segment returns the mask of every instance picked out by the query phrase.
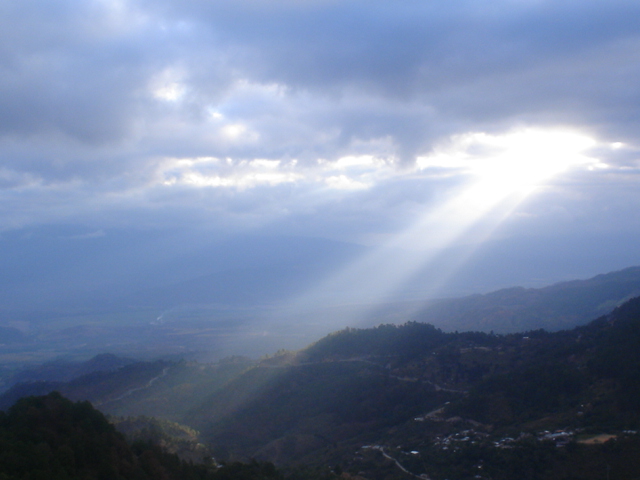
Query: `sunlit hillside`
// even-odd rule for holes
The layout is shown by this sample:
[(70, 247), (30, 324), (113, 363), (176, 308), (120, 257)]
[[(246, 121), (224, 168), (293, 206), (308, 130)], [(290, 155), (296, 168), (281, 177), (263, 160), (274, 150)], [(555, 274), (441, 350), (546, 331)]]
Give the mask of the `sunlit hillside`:
[(584, 326), (556, 332), (537, 330), (508, 334), (476, 332), (447, 333), (431, 325), (416, 322), (337, 331), (299, 351), (282, 351), (254, 362), (238, 357), (209, 365), (192, 362), (144, 362), (82, 376), (68, 382), (19, 384), (1, 398), (7, 404), (19, 394), (42, 393), (53, 387), (73, 399), (89, 399), (99, 410), (118, 416), (117, 424), (138, 439), (147, 435), (191, 458), (206, 448), (215, 458), (229, 461), (255, 458), (276, 463), (292, 475), (303, 470), (336, 477), (340, 473), (374, 479), (408, 478), (425, 474), (434, 479), (475, 476), (479, 465), (490, 478), (508, 478), (521, 468), (531, 472), (532, 478), (566, 478), (572, 466), (580, 472), (580, 478), (595, 479), (606, 465), (622, 476), (636, 471), (639, 423), (640, 347), (640, 299), (635, 298)]

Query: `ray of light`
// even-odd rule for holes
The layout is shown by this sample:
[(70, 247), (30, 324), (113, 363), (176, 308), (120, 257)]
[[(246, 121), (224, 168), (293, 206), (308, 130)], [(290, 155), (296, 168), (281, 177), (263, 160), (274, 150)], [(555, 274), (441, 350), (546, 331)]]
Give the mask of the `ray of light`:
[[(394, 236), (391, 240), (324, 281), (313, 290), (294, 300), (278, 313), (289, 318), (332, 305), (358, 305), (348, 318), (340, 318), (341, 326), (356, 325), (374, 308), (398, 296), (398, 291), (420, 270), (435, 260), (449, 247), (464, 240), (475, 247), (487, 239), (494, 230), (521, 202), (553, 177), (578, 164), (596, 163), (583, 152), (596, 144), (591, 138), (574, 132), (558, 130), (536, 130), (530, 129), (497, 136), (475, 133), (454, 138), (449, 146), (435, 151), (433, 155), (418, 160), (418, 167), (424, 170), (434, 167), (462, 169), (471, 180), (440, 205), (427, 211), (410, 227)], [(469, 248), (466, 255), (459, 258), (445, 271), (439, 271), (425, 295), (434, 294), (435, 288), (441, 286), (468, 258), (475, 249)], [(473, 232), (473, 240), (464, 238)]]

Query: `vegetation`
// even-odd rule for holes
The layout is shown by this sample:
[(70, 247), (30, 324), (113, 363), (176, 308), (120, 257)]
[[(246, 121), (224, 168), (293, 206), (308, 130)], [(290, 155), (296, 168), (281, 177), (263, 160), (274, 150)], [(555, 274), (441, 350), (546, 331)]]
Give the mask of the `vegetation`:
[(183, 461), (150, 442), (138, 442), (130, 446), (101, 413), (96, 410), (87, 402), (72, 403), (56, 392), (42, 397), (28, 397), (20, 400), (5, 414), (0, 412), (0, 479), (51, 480), (144, 480), (148, 479), (161, 480), (276, 480), (282, 477), (271, 464), (253, 462), (249, 464), (234, 463), (226, 466), (206, 465), (196, 465)]
[[(254, 363), (239, 358), (211, 365), (184, 362), (131, 364), (110, 372), (99, 372), (63, 384), (66, 391), (108, 400), (98, 407), (129, 416), (145, 410), (158, 416), (113, 419), (134, 443), (128, 463), (145, 472), (141, 455), (153, 456), (162, 468), (181, 468), (204, 457), (227, 462), (225, 469), (214, 468), (213, 463), (195, 468), (201, 475), (221, 475), (235, 461), (251, 462), (251, 458), (274, 463), (293, 479), (351, 479), (386, 480), (414, 478), (423, 474), (434, 480), (477, 478), (506, 479), (561, 479), (634, 478), (640, 475), (640, 373), (640, 298), (635, 298), (585, 326), (557, 332), (540, 330), (502, 335), (481, 332), (447, 333), (430, 325), (415, 322), (364, 329), (346, 329), (326, 337), (300, 352), (283, 351)], [(249, 475), (278, 475), (272, 467), (253, 462), (234, 466)], [(48, 468), (55, 464), (56, 442)], [(109, 391), (109, 385), (118, 386), (117, 395)]]

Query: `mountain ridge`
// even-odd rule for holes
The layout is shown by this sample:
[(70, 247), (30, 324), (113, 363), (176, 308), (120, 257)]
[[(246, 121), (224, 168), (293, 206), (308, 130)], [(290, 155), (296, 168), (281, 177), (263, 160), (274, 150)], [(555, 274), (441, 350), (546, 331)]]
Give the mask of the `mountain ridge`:
[[(182, 361), (137, 362), (52, 384), (20, 384), (0, 398), (0, 402), (9, 402), (8, 394), (29, 394), (28, 388), (55, 389), (76, 400), (90, 400), (105, 413), (138, 419), (121, 421), (121, 425), (153, 425), (139, 416), (149, 414), (189, 432), (201, 432), (192, 441), (205, 444), (216, 458), (229, 461), (256, 459), (272, 462), (291, 472), (299, 468), (331, 469), (337, 472), (373, 480), (407, 479), (425, 475), (434, 480), (475, 478), (480, 465), (491, 479), (511, 479), (519, 471), (531, 471), (524, 478), (570, 479), (573, 467), (580, 478), (597, 480), (596, 471), (609, 463), (618, 475), (631, 475), (637, 467), (637, 452), (640, 442), (640, 297), (634, 297), (586, 324), (553, 332), (539, 328), (512, 333), (490, 333), (478, 331), (448, 332), (431, 324), (410, 320), (401, 325), (381, 324), (375, 327), (340, 329), (297, 351), (281, 351), (257, 360), (234, 357), (212, 364)], [(516, 288), (495, 292), (517, 315), (523, 312), (522, 294), (530, 295), (532, 305), (549, 300), (548, 309), (575, 311), (586, 297), (590, 303), (582, 307), (585, 313), (630, 289), (640, 271), (635, 267), (586, 280), (557, 284), (544, 291)], [(115, 365), (117, 360), (108, 356), (88, 363)]]
[(621, 270), (597, 275), (585, 280), (575, 280), (560, 282), (541, 288), (510, 287), (485, 294), (477, 294), (459, 298), (436, 300), (428, 303), (426, 307), (412, 316), (413, 320), (429, 323), (449, 331), (459, 330), (463, 331), (476, 330), (509, 333), (541, 328), (553, 331), (574, 327), (606, 313), (627, 300), (640, 294), (640, 266), (634, 266)]
[[(640, 296), (583, 326), (556, 332), (535, 330), (513, 334), (495, 334), (480, 332), (446, 333), (432, 325), (415, 322), (398, 325), (384, 324), (374, 328), (347, 328), (333, 333), (296, 352), (282, 351), (258, 361), (228, 359), (224, 365), (210, 366), (185, 362), (128, 366), (114, 372), (98, 372), (60, 387), (75, 398), (92, 394), (117, 401), (104, 402), (98, 407), (119, 415), (151, 413), (200, 431), (199, 442), (206, 444), (217, 458), (230, 460), (257, 459), (274, 462), (286, 469), (337, 465), (341, 471), (371, 479), (407, 479), (424, 474), (434, 479), (472, 478), (480, 457), (493, 478), (511, 478), (505, 472), (524, 466), (538, 472), (533, 478), (572, 478), (566, 473), (577, 458), (600, 465), (609, 462), (619, 471), (627, 471), (632, 466), (640, 423)], [(135, 392), (128, 396), (113, 391), (113, 385)], [(535, 463), (534, 459), (544, 457), (553, 470)], [(613, 443), (598, 445), (598, 438), (613, 439)], [(599, 478), (581, 470), (581, 478)], [(128, 388), (117, 379), (131, 378)], [(454, 475), (455, 468), (461, 468), (467, 473)]]

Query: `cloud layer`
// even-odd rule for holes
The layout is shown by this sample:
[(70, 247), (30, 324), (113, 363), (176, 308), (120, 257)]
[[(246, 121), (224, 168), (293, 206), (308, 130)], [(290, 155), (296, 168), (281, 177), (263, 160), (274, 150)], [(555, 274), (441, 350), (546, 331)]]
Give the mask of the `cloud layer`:
[[(640, 4), (631, 1), (589, 2), (529, 0), (431, 2), (240, 0), (234, 2), (206, 1), (65, 0), (0, 1), (0, 222), (4, 230), (51, 222), (84, 223), (96, 228), (147, 224), (172, 228), (197, 223), (223, 229), (269, 227), (299, 234), (316, 235), (375, 243), (408, 224), (471, 180), (487, 146), (457, 144), (472, 134), (504, 138), (530, 128), (551, 132), (567, 129), (589, 137), (594, 164), (575, 165), (549, 184), (544, 201), (529, 202), (511, 224), (550, 227), (568, 219), (588, 230), (608, 221), (608, 228), (636, 228), (622, 222), (637, 198), (640, 56)], [(465, 163), (454, 157), (464, 150)]]

